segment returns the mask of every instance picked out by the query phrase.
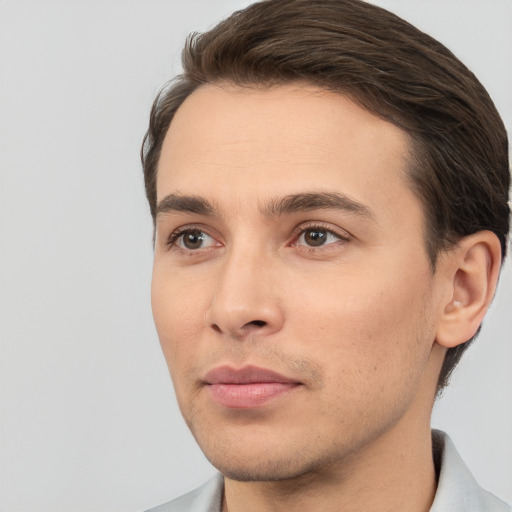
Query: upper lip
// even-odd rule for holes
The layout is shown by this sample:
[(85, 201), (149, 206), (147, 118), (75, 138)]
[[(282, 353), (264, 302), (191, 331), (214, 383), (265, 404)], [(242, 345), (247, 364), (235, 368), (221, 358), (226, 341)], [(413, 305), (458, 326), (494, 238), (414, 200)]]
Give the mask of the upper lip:
[(208, 371), (204, 378), (205, 384), (240, 384), (263, 383), (299, 383), (295, 380), (284, 376), (271, 370), (249, 365), (238, 369), (228, 366), (220, 366)]

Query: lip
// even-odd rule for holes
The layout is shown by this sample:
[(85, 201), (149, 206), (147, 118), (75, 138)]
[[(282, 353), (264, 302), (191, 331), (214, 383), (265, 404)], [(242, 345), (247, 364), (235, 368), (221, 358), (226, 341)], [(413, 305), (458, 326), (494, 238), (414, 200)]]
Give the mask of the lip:
[(250, 409), (260, 407), (275, 399), (291, 392), (299, 387), (301, 383), (271, 370), (254, 366), (248, 366), (238, 369), (227, 366), (220, 366), (209, 371), (204, 378), (204, 382), (208, 388), (212, 399), (218, 404), (228, 408), (237, 409)]
[(238, 384), (271, 383), (298, 384), (298, 381), (284, 376), (271, 370), (250, 365), (237, 369), (231, 367), (226, 365), (214, 368), (205, 375), (204, 380), (207, 384)]

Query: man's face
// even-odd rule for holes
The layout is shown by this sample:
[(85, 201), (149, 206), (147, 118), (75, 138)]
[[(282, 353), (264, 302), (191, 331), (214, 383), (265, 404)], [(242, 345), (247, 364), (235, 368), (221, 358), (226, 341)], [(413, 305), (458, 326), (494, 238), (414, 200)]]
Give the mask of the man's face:
[(288, 85), (268, 90), (205, 86), (193, 93), (178, 110), (164, 141), (157, 180), (158, 212), (152, 295), (155, 322), (183, 416), (203, 451), (213, 464), (230, 478), (269, 480), (294, 477), (361, 454), (391, 432), (408, 432), (419, 414), (428, 421), (438, 367), (432, 369), (431, 351), (435, 337), (439, 286), (429, 264), (424, 242), (424, 216), (420, 203), (408, 187), (405, 174), (409, 140), (401, 130), (362, 109), (343, 96), (300, 85)]

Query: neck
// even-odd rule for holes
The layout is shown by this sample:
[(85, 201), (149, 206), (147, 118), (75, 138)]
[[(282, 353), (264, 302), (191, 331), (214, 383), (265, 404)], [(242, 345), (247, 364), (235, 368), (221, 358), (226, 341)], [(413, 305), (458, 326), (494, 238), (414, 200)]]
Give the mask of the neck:
[(432, 445), (429, 430), (416, 439), (406, 439), (397, 432), (387, 432), (379, 441), (378, 445), (372, 444), (351, 460), (352, 456), (335, 467), (324, 468), (320, 471), (300, 476), (292, 481), (262, 482), (239, 482), (228, 479), (225, 480), (224, 512), (276, 512), (293, 510), (333, 512), (359, 512), (363, 510), (372, 510), (400, 512), (428, 512), (433, 501), (436, 488), (436, 477), (432, 454)]
[(226, 478), (223, 512), (276, 512), (293, 510), (333, 512), (359, 512), (363, 510), (372, 510), (400, 512), (427, 512), (430, 508), (435, 495), (437, 480), (433, 461), (431, 436), (429, 428), (416, 437), (406, 436), (396, 428), (388, 432), (379, 438), (378, 442), (369, 444), (365, 449), (349, 457), (338, 465), (324, 468), (320, 471), (303, 475), (292, 480), (269, 482), (238, 482)]

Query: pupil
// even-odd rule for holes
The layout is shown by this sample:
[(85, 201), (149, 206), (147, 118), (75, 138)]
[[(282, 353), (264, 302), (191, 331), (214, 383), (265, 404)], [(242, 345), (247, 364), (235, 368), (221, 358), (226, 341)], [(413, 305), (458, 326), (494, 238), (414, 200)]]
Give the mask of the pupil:
[(183, 242), (186, 248), (191, 249), (196, 249), (200, 248), (204, 238), (204, 234), (199, 231), (194, 231), (185, 234), (183, 238)]
[(321, 230), (308, 230), (305, 234), (305, 240), (308, 245), (313, 246), (319, 246), (323, 245), (326, 239), (326, 232)]

